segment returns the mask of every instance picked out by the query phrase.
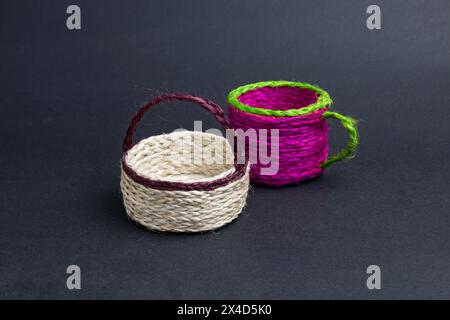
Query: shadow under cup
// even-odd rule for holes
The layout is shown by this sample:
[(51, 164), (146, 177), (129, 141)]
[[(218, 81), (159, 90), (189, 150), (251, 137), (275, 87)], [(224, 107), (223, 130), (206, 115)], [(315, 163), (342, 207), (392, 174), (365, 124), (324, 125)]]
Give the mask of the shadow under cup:
[[(228, 97), (228, 108), (229, 120), (231, 124), (242, 143), (245, 138), (245, 150), (252, 164), (250, 173), (251, 181), (255, 183), (277, 186), (296, 183), (313, 178), (323, 173), (328, 166), (337, 161), (350, 157), (356, 149), (357, 139), (356, 122), (351, 118), (329, 111), (332, 101), (328, 93), (316, 86), (299, 82), (277, 81), (271, 81), (246, 85), (231, 91)], [(349, 132), (349, 143), (338, 155), (327, 158), (329, 150), (327, 118), (337, 118)]]

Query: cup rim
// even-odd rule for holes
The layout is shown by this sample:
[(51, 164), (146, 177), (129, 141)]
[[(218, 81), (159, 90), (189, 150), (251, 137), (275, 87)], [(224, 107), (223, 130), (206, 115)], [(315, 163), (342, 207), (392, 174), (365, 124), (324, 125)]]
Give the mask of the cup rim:
[[(242, 111), (249, 113), (266, 116), (283, 117), (289, 117), (307, 115), (320, 109), (327, 108), (332, 104), (332, 99), (326, 91), (317, 86), (302, 82), (282, 81), (267, 81), (244, 85), (233, 90), (228, 94), (227, 101), (230, 105)], [(314, 103), (298, 109), (280, 110), (267, 109), (250, 106), (239, 101), (239, 96), (254, 89), (266, 87), (285, 87), (285, 86), (302, 88), (311, 90), (316, 92), (318, 95), (317, 101)]]

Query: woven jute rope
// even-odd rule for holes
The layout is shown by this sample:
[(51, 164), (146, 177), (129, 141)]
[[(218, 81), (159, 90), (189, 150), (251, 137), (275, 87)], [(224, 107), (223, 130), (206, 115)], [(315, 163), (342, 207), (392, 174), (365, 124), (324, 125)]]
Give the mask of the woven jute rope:
[(245, 205), (249, 186), (249, 163), (239, 164), (235, 161), (236, 157), (235, 152), (227, 140), (220, 136), (199, 132), (185, 131), (149, 137), (132, 146), (132, 137), (140, 120), (148, 109), (163, 101), (182, 100), (195, 102), (213, 114), (226, 130), (230, 127), (221, 108), (209, 100), (185, 94), (176, 93), (157, 97), (139, 109), (133, 118), (127, 131), (123, 147), (124, 153), (121, 163), (121, 188), (126, 212), (131, 219), (152, 230), (176, 232), (198, 232), (216, 229), (236, 219)]
[[(339, 161), (353, 157), (358, 143), (357, 122), (352, 118), (329, 110), (333, 101), (327, 92), (317, 86), (301, 82), (277, 81), (267, 81), (242, 86), (230, 92), (228, 99), (229, 104), (228, 111), (230, 124), (236, 129), (247, 130), (277, 130), (278, 135), (275, 140), (268, 139), (266, 143), (259, 144), (257, 148), (261, 145), (266, 148), (275, 145), (278, 149), (278, 171), (273, 175), (262, 174), (262, 168), (268, 166), (261, 161), (253, 161), (250, 176), (252, 182), (266, 185), (279, 186), (296, 183), (319, 176), (331, 165)], [(327, 119), (337, 119), (348, 132), (348, 143), (337, 155), (329, 156), (328, 129)]]

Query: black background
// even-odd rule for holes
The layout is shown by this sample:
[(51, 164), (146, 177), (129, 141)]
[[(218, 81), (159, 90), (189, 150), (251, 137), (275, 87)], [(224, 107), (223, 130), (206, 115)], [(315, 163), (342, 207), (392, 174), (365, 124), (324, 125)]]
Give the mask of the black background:
[[(68, 1), (1, 1), (0, 5), (0, 130), (1, 146), (0, 169), (0, 298), (165, 298), (186, 299), (411, 298), (450, 298), (449, 136), (450, 104), (450, 1), (437, 1), (224, 1), (74, 1), (82, 10), (82, 31), (69, 31), (66, 27)], [(209, 98), (224, 106), (227, 93), (235, 87), (252, 82), (281, 79), (303, 81), (320, 85), (334, 98), (333, 110), (359, 118), (361, 142), (356, 159), (332, 166), (323, 177), (304, 184), (277, 189), (252, 187), (246, 210), (236, 222), (218, 231), (194, 235), (153, 234), (129, 221), (122, 206), (119, 185), (121, 142), (130, 117), (139, 105), (158, 93), (181, 90)], [(218, 127), (212, 116), (189, 102), (161, 106), (149, 112), (139, 130), (140, 138), (179, 128), (193, 129), (193, 120), (204, 120), (204, 128)], [(82, 291), (66, 289), (66, 268), (73, 263), (82, 269)], [(382, 7), (382, 30), (368, 31), (366, 9), (372, 3)], [(382, 269), (382, 290), (366, 289), (366, 268), (373, 263)], [(346, 134), (337, 123), (332, 123), (330, 138), (333, 153), (345, 144)]]

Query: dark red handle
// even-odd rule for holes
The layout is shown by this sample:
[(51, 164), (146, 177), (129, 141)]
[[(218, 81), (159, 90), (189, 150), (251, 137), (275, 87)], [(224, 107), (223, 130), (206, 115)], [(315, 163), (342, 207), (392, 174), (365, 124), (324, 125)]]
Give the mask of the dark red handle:
[(158, 96), (154, 98), (138, 110), (131, 120), (124, 139), (123, 144), (123, 152), (127, 152), (133, 145), (132, 140), (138, 124), (144, 115), (146, 111), (158, 104), (164, 102), (176, 100), (181, 101), (189, 101), (194, 102), (198, 104), (205, 109), (212, 113), (225, 130), (231, 128), (231, 127), (221, 107), (216, 104), (210, 100), (205, 99), (200, 97), (194, 96), (184, 93), (172, 93)]

